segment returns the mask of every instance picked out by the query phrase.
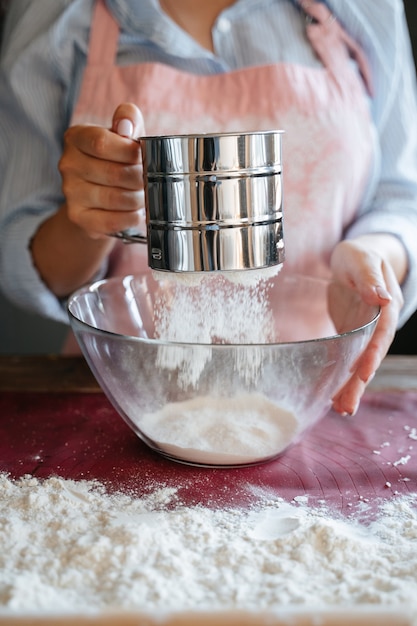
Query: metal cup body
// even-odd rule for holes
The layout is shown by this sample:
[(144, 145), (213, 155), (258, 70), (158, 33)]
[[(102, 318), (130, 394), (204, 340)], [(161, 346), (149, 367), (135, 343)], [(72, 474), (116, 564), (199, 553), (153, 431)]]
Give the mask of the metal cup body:
[(147, 222), (148, 262), (153, 269), (177, 272), (256, 269), (283, 263), (284, 249), (282, 222), (283, 197), (282, 188), (281, 131), (268, 131), (234, 134), (159, 136), (141, 138)]

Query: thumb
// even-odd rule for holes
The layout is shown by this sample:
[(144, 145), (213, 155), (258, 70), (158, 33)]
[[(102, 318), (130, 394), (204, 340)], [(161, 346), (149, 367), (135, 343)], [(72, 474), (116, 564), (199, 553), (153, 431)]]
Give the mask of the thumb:
[(139, 108), (134, 103), (121, 103), (115, 110), (112, 121), (112, 131), (124, 137), (136, 139), (144, 135), (145, 131), (143, 116)]

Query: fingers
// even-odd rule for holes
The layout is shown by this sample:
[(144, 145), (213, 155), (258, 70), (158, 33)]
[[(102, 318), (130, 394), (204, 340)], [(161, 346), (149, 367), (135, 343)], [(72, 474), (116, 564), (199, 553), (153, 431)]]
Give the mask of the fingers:
[(365, 390), (367, 385), (372, 379), (376, 371), (389, 348), (390, 342), (387, 338), (382, 311), (379, 324), (382, 316), (382, 327), (378, 328), (378, 323), (373, 335), (364, 351), (360, 356), (351, 369), (351, 375), (347, 382), (332, 399), (333, 409), (343, 415), (355, 415), (359, 406), (360, 400)]
[(87, 209), (96, 208), (105, 211), (134, 212), (140, 210), (144, 203), (144, 194), (143, 190), (130, 190), (120, 187), (116, 187), (93, 184), (83, 179), (70, 193), (72, 204), (77, 205), (81, 205)]
[(101, 161), (117, 162), (127, 164), (141, 164), (141, 160), (140, 145), (136, 142), (120, 136), (108, 129), (97, 126), (90, 125), (80, 126), (69, 127), (64, 136), (64, 151), (63, 155), (64, 163), (66, 162), (66, 152), (70, 157), (72, 153), (83, 155)]
[[(365, 302), (372, 305), (383, 305), (393, 298), (402, 299), (399, 284), (404, 280), (408, 266), (407, 256), (401, 243), (396, 237), (385, 234), (374, 234), (360, 237), (354, 240), (345, 240), (336, 245), (331, 257), (331, 268), (334, 276), (337, 280), (358, 292)], [(395, 278), (394, 282), (387, 283), (386, 271), (390, 271)]]
[(347, 284), (358, 293), (367, 304), (380, 306), (380, 316), (374, 332), (366, 348), (351, 368), (351, 375), (349, 379), (333, 398), (333, 407), (338, 413), (353, 415), (355, 414), (367, 385), (374, 375), (388, 351), (396, 332), (400, 311), (403, 305), (403, 297), (397, 276), (394, 270), (395, 262), (391, 264), (385, 260), (385, 253), (370, 249), (359, 242), (343, 242), (338, 245), (332, 258), (332, 268), (337, 279)]
[[(367, 384), (371, 381), (385, 356), (386, 356), (395, 334), (397, 326), (399, 314), (402, 304), (402, 297), (400, 298), (394, 298), (382, 305), (379, 319), (374, 332), (366, 348), (351, 369), (351, 376), (347, 382), (332, 399), (334, 410), (344, 415), (355, 415), (359, 406), (360, 400), (366, 388)], [(396, 287), (390, 283), (392, 290), (396, 293)]]
[(129, 229), (137, 229), (141, 227), (142, 223), (140, 211), (128, 212), (130, 211), (122, 211), (97, 209), (91, 208), (92, 209), (83, 208), (82, 215), (82, 221), (77, 214), (74, 218), (72, 214), (73, 209), (69, 206), (68, 211), (69, 218), (75, 223), (79, 223), (85, 232), (87, 232), (92, 239), (107, 239), (110, 234)]
[(365, 390), (367, 384), (357, 376), (352, 376), (346, 384), (334, 398), (332, 398), (332, 406), (333, 410), (339, 413), (343, 416), (354, 416), (356, 413), (359, 406), (360, 400)]
[(118, 106), (113, 114), (112, 127), (112, 131), (123, 137), (137, 139), (145, 134), (145, 128), (142, 114), (139, 108), (135, 105), (131, 103), (123, 103)]
[(358, 292), (364, 302), (370, 305), (381, 305), (390, 301), (392, 297), (387, 288), (382, 269), (382, 265), (381, 254), (369, 248), (357, 241), (343, 241), (337, 245), (333, 253), (331, 261), (331, 266), (333, 274), (338, 281), (354, 290)]
[(114, 113), (111, 129), (90, 125), (80, 125), (71, 127), (65, 134), (64, 149), (59, 165), (69, 219), (82, 228), (93, 238), (102, 237), (117, 231), (137, 227), (141, 222), (141, 213), (144, 207), (142, 164), (140, 145), (134, 138), (144, 133), (143, 116), (134, 104), (126, 103), (118, 106)]
[(62, 158), (60, 165), (61, 174), (65, 182), (75, 177), (86, 182), (103, 186), (121, 188), (129, 190), (136, 190), (142, 186), (142, 168), (141, 164), (131, 163), (123, 163), (102, 159), (97, 163), (97, 157), (93, 157), (77, 150), (70, 146), (66, 152), (66, 156)]

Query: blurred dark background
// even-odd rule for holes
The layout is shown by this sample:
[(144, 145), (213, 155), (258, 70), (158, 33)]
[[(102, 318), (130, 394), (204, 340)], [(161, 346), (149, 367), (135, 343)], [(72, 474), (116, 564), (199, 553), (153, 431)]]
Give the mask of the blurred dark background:
[[(0, 354), (31, 354), (58, 353), (61, 349), (62, 344), (66, 335), (66, 325), (55, 323), (38, 316), (23, 311), (12, 305), (0, 294)], [(398, 332), (390, 350), (394, 354), (417, 354), (417, 311), (403, 328)], [(405, 9), (413, 46), (414, 57), (417, 65), (417, 0), (404, 0)], [(0, 0), (0, 35), (1, 33), (2, 15), (9, 0)]]

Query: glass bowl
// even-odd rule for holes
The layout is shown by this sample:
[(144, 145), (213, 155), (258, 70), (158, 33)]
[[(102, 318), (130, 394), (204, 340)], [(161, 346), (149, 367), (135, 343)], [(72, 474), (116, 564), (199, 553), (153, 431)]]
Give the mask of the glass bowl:
[(285, 270), (260, 282), (250, 273), (180, 275), (164, 272), (146, 272), (140, 275), (106, 279), (80, 289), (71, 296), (68, 303), (70, 323), (84, 355), (100, 386), (123, 419), (150, 448), (173, 460), (201, 466), (246, 466), (265, 462), (279, 456), (330, 410), (332, 397), (348, 378), (350, 368), (368, 343), (379, 317), (379, 310), (362, 302), (354, 292), (334, 282), (306, 276), (286, 274)]

